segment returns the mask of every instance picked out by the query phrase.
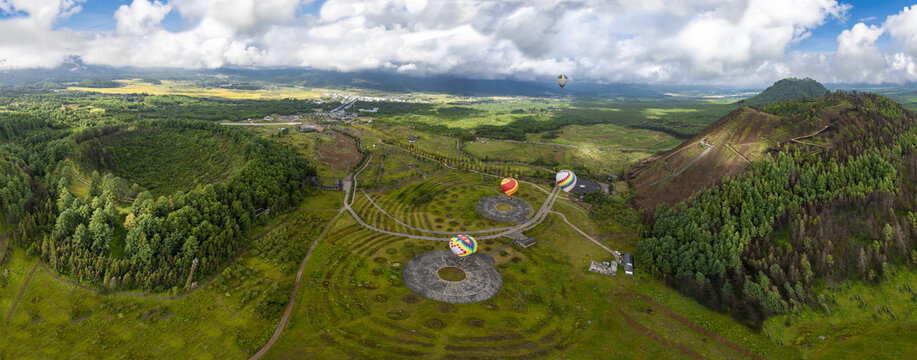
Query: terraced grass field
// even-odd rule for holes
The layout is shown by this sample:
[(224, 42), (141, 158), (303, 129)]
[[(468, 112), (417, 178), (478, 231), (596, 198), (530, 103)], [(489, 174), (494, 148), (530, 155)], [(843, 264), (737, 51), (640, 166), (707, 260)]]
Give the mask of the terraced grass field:
[[(368, 231), (346, 216), (339, 220), (323, 242), (319, 244), (306, 268), (303, 285), (289, 326), (266, 358), (376, 358), (395, 359), (424, 357), (450, 359), (510, 358), (515, 359), (559, 358), (684, 358), (696, 355), (703, 358), (748, 358), (751, 350), (774, 358), (792, 357), (795, 352), (790, 348), (781, 348), (724, 316), (713, 313), (649, 278), (618, 277), (614, 278), (586, 272), (589, 260), (609, 259), (607, 253), (572, 231), (553, 214), (546, 222), (530, 232), (539, 240), (535, 247), (524, 249), (512, 246), (495, 252), (502, 242), (483, 240), (480, 251), (492, 251), (505, 285), (497, 296), (484, 302), (472, 304), (446, 304), (424, 299), (410, 291), (401, 281), (401, 268), (406, 261), (419, 253), (447, 248), (444, 242), (405, 239)], [(705, 329), (712, 323), (728, 334), (725, 338), (715, 338)], [(694, 316), (687, 318), (679, 315), (686, 307)]]
[[(379, 228), (403, 233), (420, 235), (425, 233), (408, 228), (404, 224), (417, 229), (451, 232), (463, 232), (504, 227), (514, 225), (488, 219), (479, 214), (476, 209), (477, 201), (485, 197), (502, 194), (496, 179), (492, 178), (487, 183), (483, 183), (480, 176), (464, 174), (457, 171), (445, 171), (429, 176), (424, 180), (420, 179), (403, 184), (396, 188), (357, 192), (353, 208), (361, 218), (369, 224)], [(521, 183), (519, 192), (514, 196), (528, 202), (535, 211), (544, 201), (546, 194), (529, 184)], [(411, 199), (430, 193), (428, 201), (419, 203)], [(387, 216), (381, 209), (392, 216)]]

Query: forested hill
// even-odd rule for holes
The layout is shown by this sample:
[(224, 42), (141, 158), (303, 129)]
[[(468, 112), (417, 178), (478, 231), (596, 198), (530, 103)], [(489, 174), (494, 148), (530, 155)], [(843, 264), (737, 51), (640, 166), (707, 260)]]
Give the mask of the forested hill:
[(769, 114), (787, 126), (775, 128), (767, 137), (779, 137), (782, 131), (812, 129), (814, 136), (793, 138), (754, 160), (746, 172), (700, 191), (675, 207), (661, 205), (656, 212), (654, 225), (648, 236), (638, 243), (640, 259), (645, 267), (710, 307), (728, 312), (755, 327), (770, 315), (793, 311), (805, 306), (828, 311), (834, 303), (833, 294), (814, 285), (833, 284), (853, 279), (871, 283), (890, 276), (895, 265), (917, 266), (917, 131), (914, 126), (917, 115), (886, 98), (878, 95), (835, 93), (813, 102), (787, 102), (760, 107), (757, 111)]
[[(672, 150), (643, 160), (632, 166), (625, 174), (636, 190), (634, 200), (637, 206), (652, 213), (657, 205), (663, 203), (673, 205), (686, 199), (698, 191), (721, 183), (724, 177), (733, 177), (747, 171), (752, 163), (786, 147), (799, 150), (804, 154), (827, 152), (834, 154), (856, 153), (871, 145), (865, 142), (869, 137), (886, 136), (882, 127), (872, 119), (883, 114), (873, 112), (903, 111), (900, 106), (883, 97), (872, 95), (834, 93), (812, 100), (791, 101), (759, 106), (742, 107), (716, 121), (701, 132)], [(863, 99), (872, 99), (869, 103), (881, 103), (878, 109), (866, 108)], [(895, 133), (901, 129), (894, 127)]]
[(759, 105), (770, 104), (789, 100), (808, 99), (824, 96), (828, 91), (821, 83), (809, 78), (800, 79), (794, 78), (787, 78), (778, 81), (754, 97), (738, 102), (744, 105)]

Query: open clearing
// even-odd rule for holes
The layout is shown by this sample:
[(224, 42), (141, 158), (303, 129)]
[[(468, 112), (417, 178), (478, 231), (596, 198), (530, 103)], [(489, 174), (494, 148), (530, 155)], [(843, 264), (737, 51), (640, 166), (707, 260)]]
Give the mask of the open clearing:
[(333, 169), (337, 171), (348, 172), (352, 170), (362, 159), (362, 155), (357, 150), (354, 139), (335, 131), (327, 130), (322, 136), (332, 137), (336, 141), (332, 144), (317, 146), (318, 160), (329, 165)]
[(563, 144), (584, 147), (613, 148), (652, 149), (666, 149), (675, 147), (683, 141), (663, 132), (641, 129), (634, 129), (612, 124), (599, 124), (597, 125), (568, 125), (557, 131), (556, 138), (549, 137), (547, 133), (527, 134), (527, 141)]

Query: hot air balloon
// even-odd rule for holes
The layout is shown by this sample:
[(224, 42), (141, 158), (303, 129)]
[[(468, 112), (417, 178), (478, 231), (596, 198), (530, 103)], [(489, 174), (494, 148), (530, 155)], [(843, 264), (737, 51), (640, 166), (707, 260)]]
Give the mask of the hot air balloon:
[(557, 76), (556, 81), (560, 88), (564, 88), (565, 84), (567, 83), (568, 77), (565, 75), (562, 74)]
[(575, 186), (577, 180), (575, 175), (572, 171), (566, 170), (562, 170), (556, 174), (556, 181), (559, 187), (565, 192), (570, 192)]
[(512, 178), (504, 178), (501, 182), (501, 189), (506, 195), (511, 196), (516, 193), (519, 187), (517, 181)]
[(476, 240), (472, 237), (467, 235), (459, 234), (454, 236), (450, 239), (449, 244), (451, 251), (460, 258), (469, 256), (473, 254), (477, 251), (477, 244)]

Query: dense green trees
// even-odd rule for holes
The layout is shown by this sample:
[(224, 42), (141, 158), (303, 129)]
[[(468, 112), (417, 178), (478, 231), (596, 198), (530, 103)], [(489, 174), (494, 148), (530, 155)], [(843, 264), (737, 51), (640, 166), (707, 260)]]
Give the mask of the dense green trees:
[(825, 95), (828, 91), (823, 85), (812, 79), (808, 78), (803, 79), (787, 78), (778, 81), (757, 95), (751, 98), (742, 101), (741, 104), (746, 105), (760, 105), (788, 101), (786, 100), (816, 98)]
[[(72, 274), (77, 279), (114, 288), (149, 288), (160, 289), (182, 285), (189, 272), (192, 260), (197, 258), (201, 261), (195, 275), (202, 277), (214, 271), (245, 245), (245, 234), (252, 224), (256, 212), (262, 209), (282, 210), (298, 202), (304, 195), (302, 181), (315, 172), (288, 148), (246, 132), (208, 123), (181, 121), (138, 122), (134, 126), (150, 129), (156, 128), (205, 130), (215, 135), (226, 136), (239, 144), (248, 162), (236, 177), (192, 190), (155, 198), (147, 191), (136, 193), (137, 187), (109, 174), (92, 176), (92, 187), (97, 192), (85, 201), (76, 198), (65, 188), (60, 188), (57, 204), (58, 215), (52, 234), (42, 242), (42, 255), (51, 267), (60, 272)], [(115, 203), (136, 195), (126, 216), (119, 213)], [(91, 131), (98, 136), (113, 136), (117, 132)], [(61, 171), (70, 171), (65, 165)]]
[(834, 125), (850, 120), (843, 128), (852, 138), (874, 144), (868, 148), (858, 147), (852, 139), (816, 155), (805, 155), (802, 148), (786, 148), (753, 165), (752, 169), (735, 179), (726, 179), (723, 184), (699, 192), (675, 207), (659, 206), (652, 230), (638, 245), (642, 261), (674, 285), (712, 307), (727, 310), (757, 325), (769, 314), (786, 312), (806, 303), (818, 304), (818, 299), (809, 292), (818, 277), (848, 278), (853, 275), (869, 282), (885, 272), (886, 262), (892, 258), (908, 264), (908, 251), (917, 245), (907, 234), (917, 234), (917, 228), (903, 221), (895, 212), (915, 209), (914, 182), (917, 178), (913, 165), (917, 159), (917, 135), (914, 130), (915, 115), (878, 96), (834, 94), (853, 105), (855, 110), (834, 121)]

